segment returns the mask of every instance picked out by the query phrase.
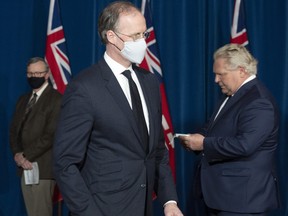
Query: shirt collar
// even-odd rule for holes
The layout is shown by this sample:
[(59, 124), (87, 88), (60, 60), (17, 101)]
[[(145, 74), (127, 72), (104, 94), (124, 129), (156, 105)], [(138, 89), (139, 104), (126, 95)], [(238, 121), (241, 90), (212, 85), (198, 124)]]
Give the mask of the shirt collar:
[(128, 70), (133, 71), (132, 66), (131, 64), (128, 68), (126, 68), (113, 59), (105, 52), (104, 54), (104, 58), (106, 62), (112, 71), (115, 75), (119, 75), (124, 71), (128, 69)]
[(44, 84), (43, 85), (37, 92), (33, 91), (33, 95), (35, 92), (37, 94), (37, 98), (39, 98), (48, 85), (48, 82), (47, 82)]
[(234, 95), (243, 85), (256, 78), (256, 75), (252, 75), (248, 77), (241, 85), (233, 95), (231, 95), (233, 98)]
[(248, 82), (256, 78), (256, 75), (252, 75), (250, 76), (244, 81), (240, 87), (247, 83)]

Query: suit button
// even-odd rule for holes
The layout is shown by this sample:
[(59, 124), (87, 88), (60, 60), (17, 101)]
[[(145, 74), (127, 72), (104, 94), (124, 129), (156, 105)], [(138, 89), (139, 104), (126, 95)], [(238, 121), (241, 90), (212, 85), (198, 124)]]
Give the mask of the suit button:
[(147, 187), (146, 186), (146, 184), (141, 184), (140, 186), (143, 188)]

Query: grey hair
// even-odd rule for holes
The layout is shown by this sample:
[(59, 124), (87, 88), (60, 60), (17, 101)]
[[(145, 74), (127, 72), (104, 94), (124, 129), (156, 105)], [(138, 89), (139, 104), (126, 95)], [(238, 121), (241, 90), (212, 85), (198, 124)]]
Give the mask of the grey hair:
[(214, 61), (219, 58), (222, 58), (226, 60), (227, 65), (228, 69), (229, 69), (233, 70), (239, 68), (237, 67), (241, 67), (245, 69), (245, 71), (251, 75), (256, 75), (257, 73), (257, 66), (258, 62), (244, 46), (237, 44), (227, 44), (215, 51), (213, 58), (214, 58)]
[(49, 71), (49, 66), (47, 62), (45, 61), (46, 60), (40, 57), (33, 57), (29, 59), (27, 63), (27, 67), (31, 65), (32, 64), (39, 62), (43, 62), (45, 66), (45, 71), (49, 72), (47, 71)]
[(107, 6), (102, 12), (99, 17), (98, 24), (98, 33), (101, 39), (102, 43), (107, 44), (108, 42), (106, 34), (109, 30), (115, 31), (117, 28), (119, 17), (120, 14), (125, 13), (127, 14), (131, 12), (136, 10), (140, 12), (141, 11), (130, 2), (126, 1), (115, 1)]

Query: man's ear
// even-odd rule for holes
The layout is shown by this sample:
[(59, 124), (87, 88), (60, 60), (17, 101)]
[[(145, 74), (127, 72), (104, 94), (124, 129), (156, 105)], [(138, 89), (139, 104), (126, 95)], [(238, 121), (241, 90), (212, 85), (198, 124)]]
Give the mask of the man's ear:
[(48, 80), (51, 72), (50, 69), (49, 69), (47, 73), (46, 73), (44, 77), (45, 77), (45, 80)]
[(240, 77), (243, 78), (247, 76), (248, 74), (247, 70), (243, 67), (239, 67), (240, 73)]
[(115, 41), (117, 36), (112, 30), (108, 30), (106, 33), (106, 35), (107, 41), (108, 41), (113, 44), (117, 43)]

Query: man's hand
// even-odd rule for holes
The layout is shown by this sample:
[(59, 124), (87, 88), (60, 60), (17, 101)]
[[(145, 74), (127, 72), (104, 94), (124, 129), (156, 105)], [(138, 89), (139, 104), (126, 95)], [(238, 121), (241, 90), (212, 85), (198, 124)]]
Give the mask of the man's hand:
[(17, 166), (21, 167), (21, 166), (25, 159), (23, 155), (23, 152), (19, 152), (14, 155), (14, 159), (17, 165)]
[(164, 208), (164, 212), (165, 216), (184, 216), (178, 207), (176, 203), (169, 203), (165, 205)]
[(181, 143), (185, 149), (189, 151), (191, 150), (195, 151), (199, 151), (203, 150), (203, 144), (204, 136), (200, 134), (190, 134), (187, 136), (179, 136), (179, 138), (181, 141)]
[(16, 161), (17, 166), (21, 167), (25, 170), (30, 170), (34, 167), (32, 167), (32, 163), (23, 156), (23, 152), (18, 152), (20, 153), (16, 153), (14, 157), (15, 163)]

